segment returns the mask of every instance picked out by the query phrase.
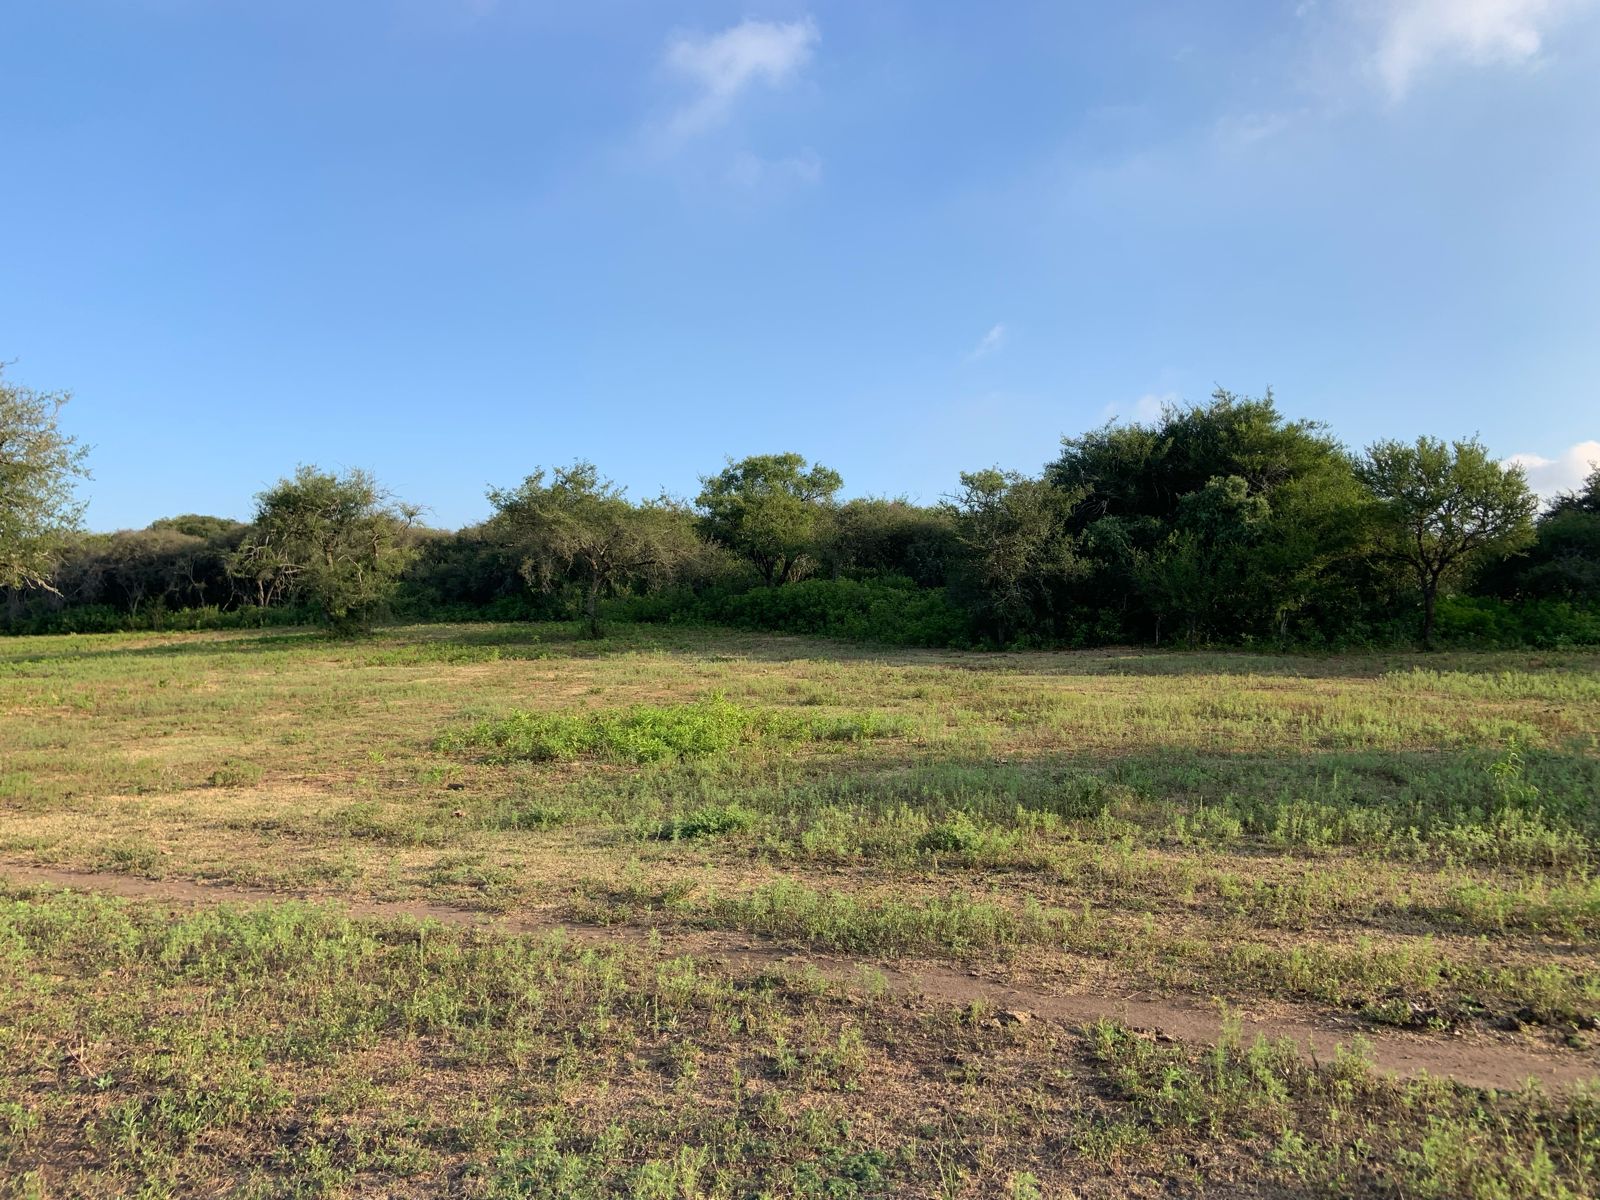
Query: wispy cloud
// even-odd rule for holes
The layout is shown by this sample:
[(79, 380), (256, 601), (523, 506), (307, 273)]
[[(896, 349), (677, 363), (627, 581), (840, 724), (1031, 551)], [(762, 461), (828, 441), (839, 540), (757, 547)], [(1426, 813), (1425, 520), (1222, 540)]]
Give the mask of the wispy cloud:
[(1294, 121), (1295, 114), (1288, 112), (1264, 112), (1226, 115), (1215, 126), (1216, 137), (1223, 147), (1230, 150), (1244, 150), (1256, 144), (1273, 138), (1287, 130)]
[(1515, 465), (1523, 468), (1533, 491), (1547, 499), (1562, 491), (1576, 490), (1600, 463), (1600, 441), (1589, 440), (1572, 445), (1552, 459), (1533, 453), (1516, 453), (1503, 461), (1503, 465)]
[(814, 185), (822, 180), (822, 162), (820, 156), (813, 150), (807, 149), (796, 154), (778, 158), (764, 158), (751, 152), (738, 155), (726, 173), (726, 181), (736, 186), (753, 191), (770, 187), (782, 187), (788, 185)]
[(1104, 421), (1131, 421), (1141, 423), (1149, 423), (1158, 420), (1166, 408), (1179, 405), (1181, 397), (1175, 392), (1166, 392), (1161, 394), (1149, 393), (1141, 396), (1130, 404), (1117, 402), (1107, 405), (1101, 414)]
[(810, 17), (794, 22), (767, 22), (748, 20), (717, 33), (707, 35), (677, 34), (669, 42), (664, 55), (665, 68), (691, 83), (695, 94), (671, 116), (666, 126), (667, 137), (681, 141), (725, 122), (742, 95), (757, 83), (779, 88), (790, 82), (809, 62), (821, 35)]
[(1369, 9), (1377, 15), (1377, 43), (1370, 63), (1391, 99), (1403, 98), (1423, 72), (1438, 62), (1525, 65), (1537, 60), (1556, 24), (1574, 12), (1592, 5), (1595, 0), (1384, 0)]
[(967, 356), (966, 361), (973, 362), (993, 354), (1003, 348), (1008, 338), (1008, 331), (1003, 323), (996, 323), (983, 336)]

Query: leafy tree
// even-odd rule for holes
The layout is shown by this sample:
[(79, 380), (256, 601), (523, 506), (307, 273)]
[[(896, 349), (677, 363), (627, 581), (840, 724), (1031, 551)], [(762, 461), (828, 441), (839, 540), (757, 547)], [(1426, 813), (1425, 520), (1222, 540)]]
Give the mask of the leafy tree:
[(1244, 480), (1252, 493), (1269, 497), (1294, 479), (1350, 471), (1349, 459), (1319, 421), (1285, 421), (1270, 390), (1260, 398), (1245, 397), (1218, 388), (1208, 404), (1169, 407), (1153, 424), (1107, 425), (1076, 438), (1063, 439), (1063, 453), (1047, 470), (1047, 478), (1063, 487), (1085, 489), (1074, 523), (1081, 525), (1103, 516), (1171, 518), (1183, 496), (1202, 490), (1215, 478), (1235, 476)]
[(955, 590), (976, 613), (979, 625), (996, 644), (1007, 645), (1024, 636), (1046, 638), (1060, 633), (1061, 587), (1078, 576), (1083, 568), (1067, 525), (1077, 495), (1040, 480), (993, 468), (960, 475), (963, 490), (954, 503), (959, 538), (965, 554)]
[(1551, 515), (1559, 515), (1568, 512), (1576, 512), (1592, 516), (1600, 516), (1600, 465), (1596, 465), (1579, 490), (1558, 495), (1550, 509)]
[(543, 470), (536, 470), (516, 489), (495, 489), (488, 494), (497, 511), (494, 521), (521, 557), (521, 572), (531, 585), (549, 591), (563, 584), (574, 584), (582, 590), (584, 616), (590, 636), (600, 637), (599, 601), (603, 596), (617, 594), (634, 584), (656, 585), (669, 581), (680, 566), (695, 555), (698, 548), (689, 514), (666, 500), (635, 505), (626, 498), (625, 491), (599, 476), (593, 464), (581, 461), (568, 468), (557, 469), (547, 484)]
[(230, 561), (231, 573), (253, 583), (263, 604), (283, 596), (314, 607), (330, 627), (343, 632), (358, 629), (393, 596), (401, 575), (418, 553), (413, 528), (421, 509), (395, 501), (368, 473), (356, 469), (340, 475), (302, 465), (294, 475), (259, 495), (253, 526)]
[(1561, 600), (1584, 605), (1600, 604), (1600, 468), (1596, 468), (1579, 491), (1559, 495), (1536, 522), (1535, 540), (1523, 555), (1490, 566), (1478, 583), (1485, 592), (1516, 598)]
[[(1355, 478), (1351, 458), (1318, 422), (1284, 420), (1270, 391), (1262, 398), (1242, 397), (1219, 389), (1208, 404), (1168, 408), (1155, 423), (1104, 427), (1063, 442), (1063, 454), (1047, 468), (1046, 478), (1064, 490), (1080, 492), (1069, 522), (1088, 564), (1075, 591), (1079, 605), (1114, 615), (1128, 632), (1141, 624), (1180, 621), (1191, 632), (1226, 637), (1270, 630), (1285, 635), (1290, 617), (1309, 609), (1347, 607), (1348, 571), (1362, 550), (1364, 495)], [(1209, 531), (1196, 528), (1201, 508), (1222, 497), (1220, 480), (1249, 500), (1248, 553), (1239, 537), (1219, 539), (1214, 521)], [(1229, 575), (1227, 605), (1213, 603), (1205, 596), (1222, 593), (1208, 586), (1225, 561)]]
[(1438, 439), (1419, 437), (1413, 445), (1387, 439), (1371, 446), (1358, 468), (1359, 476), (1379, 502), (1382, 551), (1409, 570), (1423, 598), (1423, 644), (1431, 646), (1439, 590), (1487, 560), (1513, 553), (1534, 540), (1533, 516), (1538, 506), (1519, 467), (1504, 467), (1491, 460), (1482, 444), (1475, 439), (1448, 444)]
[(88, 476), (83, 464), (88, 450), (58, 428), (59, 409), (71, 398), (66, 392), (42, 393), (6, 381), (0, 364), (0, 588), (55, 590), (50, 577), (59, 555), (81, 520), (83, 505), (74, 498), (75, 481)]
[(1259, 537), (1271, 518), (1270, 506), (1262, 495), (1252, 492), (1247, 481), (1237, 476), (1213, 477), (1204, 488), (1181, 498), (1175, 529), (1154, 552), (1137, 556), (1137, 575), (1156, 615), (1156, 643), (1160, 642), (1161, 622), (1167, 618), (1183, 621), (1191, 645), (1202, 631), (1225, 629), (1230, 613), (1254, 587), (1253, 572)]
[(904, 499), (858, 498), (837, 506), (820, 537), (819, 557), (825, 571), (833, 577), (861, 577), (903, 576), (926, 588), (944, 585), (948, 568), (958, 551), (953, 513), (944, 508), (917, 506)]
[(818, 464), (808, 468), (802, 455), (787, 453), (749, 457), (730, 464), (719, 474), (702, 478), (703, 487), (695, 503), (701, 514), (702, 533), (754, 564), (766, 586), (777, 586), (803, 576), (818, 554), (827, 519), (843, 480), (837, 472)]
[(148, 528), (153, 531), (172, 530), (193, 537), (205, 539), (224, 539), (245, 529), (245, 524), (229, 518), (202, 514), (184, 514), (179, 516), (157, 519)]
[(521, 557), (492, 521), (467, 527), (453, 533), (435, 530), (423, 531), (418, 562), (406, 574), (407, 593), (433, 605), (486, 605), (526, 594), (527, 584), (521, 573)]

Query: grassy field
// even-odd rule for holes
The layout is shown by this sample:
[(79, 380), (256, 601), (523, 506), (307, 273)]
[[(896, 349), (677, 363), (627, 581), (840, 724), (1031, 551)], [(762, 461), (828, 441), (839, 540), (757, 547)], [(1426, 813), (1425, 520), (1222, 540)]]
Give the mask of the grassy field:
[(394, 1196), (541, 1197), (1358, 1195), (1500, 1199), (1600, 1195), (1600, 856), (1600, 655), (1573, 653), (1308, 657), (1120, 651), (1052, 654), (889, 653), (775, 637), (628, 627), (582, 642), (565, 626), (415, 626), (342, 642), (303, 632), (35, 638), (0, 641), (0, 1194), (20, 1196)]

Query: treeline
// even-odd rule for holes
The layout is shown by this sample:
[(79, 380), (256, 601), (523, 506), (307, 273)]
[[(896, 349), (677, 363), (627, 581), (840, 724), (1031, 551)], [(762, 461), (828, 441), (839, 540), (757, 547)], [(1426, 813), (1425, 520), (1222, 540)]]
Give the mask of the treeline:
[(1268, 396), (1256, 400), (1219, 391), (1208, 404), (1170, 409), (1154, 423), (1107, 426), (1067, 440), (1038, 476), (990, 469), (963, 475), (949, 500), (929, 507), (892, 499), (839, 500), (841, 476), (792, 453), (749, 457), (705, 478), (693, 500), (632, 500), (588, 464), (532, 474), (519, 485), (490, 491), (491, 516), (456, 533), (431, 530), (362, 471), (333, 476), (307, 467), (262, 495), (250, 523), (193, 515), (158, 521), (146, 530), (76, 536), (58, 556), (45, 588), (12, 587), (4, 597), (4, 627), (15, 632), (316, 620), (344, 629), (379, 619), (576, 618), (597, 634), (604, 619), (703, 622), (930, 646), (1050, 647), (1116, 643), (1338, 646), (1435, 642), (1547, 645), (1600, 642), (1600, 472), (1541, 512), (1519, 469), (1497, 465), (1477, 440), (1382, 442), (1352, 454), (1318, 422), (1286, 420)]

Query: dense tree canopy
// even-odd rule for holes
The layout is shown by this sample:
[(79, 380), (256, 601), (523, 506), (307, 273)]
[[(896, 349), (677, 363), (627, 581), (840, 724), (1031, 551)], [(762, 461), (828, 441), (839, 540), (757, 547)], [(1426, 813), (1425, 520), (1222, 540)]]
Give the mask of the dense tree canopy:
[(1067, 523), (1080, 495), (1038, 480), (993, 468), (961, 475), (962, 491), (954, 502), (959, 540), (963, 553), (957, 584), (985, 636), (1004, 646), (1022, 637), (1043, 640), (1059, 629), (1058, 617), (1064, 587), (1084, 571)]
[(1126, 637), (1159, 639), (1162, 628), (1179, 629), (1191, 640), (1286, 633), (1290, 619), (1318, 604), (1333, 605), (1350, 583), (1340, 572), (1363, 541), (1363, 498), (1349, 455), (1317, 422), (1284, 420), (1270, 393), (1257, 400), (1219, 390), (1208, 404), (1184, 408), (1171, 405), (1155, 423), (1109, 425), (1063, 442), (1063, 454), (1046, 469), (1045, 478), (1075, 499), (1067, 527), (1079, 539), (1087, 565), (1074, 592), (1076, 607), (1105, 632), (1116, 625)]
[(956, 553), (956, 524), (947, 508), (923, 508), (903, 499), (860, 498), (836, 506), (820, 537), (819, 556), (824, 569), (833, 577), (866, 577), (901, 576), (927, 588), (945, 584)]
[(1336, 645), (1444, 638), (1600, 642), (1600, 471), (1539, 514), (1519, 471), (1495, 464), (1477, 441), (1382, 442), (1357, 458), (1317, 422), (1284, 418), (1270, 393), (1256, 399), (1219, 390), (1205, 404), (1169, 406), (1152, 422), (1104, 426), (1069, 439), (1038, 476), (995, 468), (960, 475), (960, 492), (937, 506), (883, 498), (839, 499), (841, 476), (794, 453), (750, 456), (706, 477), (692, 505), (665, 499), (636, 503), (585, 461), (490, 493), (494, 516), (456, 532), (416, 528), (417, 509), (394, 502), (362, 471), (336, 477), (306, 468), (263, 495), (252, 524), (193, 513), (162, 519), (141, 530), (75, 535), (70, 486), (83, 452), (53, 431), (59, 398), (6, 391), (12, 417), (44, 440), (33, 524), (26, 572), (9, 560), (0, 628), (107, 628), (162, 624), (187, 611), (198, 621), (296, 619), (296, 605), (339, 627), (358, 625), (382, 610), (415, 617), (579, 618), (596, 635), (607, 606), (637, 619), (707, 621), (932, 645), (1053, 646), (1115, 643)]
[(1537, 519), (1534, 542), (1521, 557), (1505, 558), (1491, 564), (1484, 577), (1487, 590), (1512, 597), (1580, 603), (1600, 596), (1600, 468), (1596, 469), (1578, 491), (1558, 496), (1551, 508)]

